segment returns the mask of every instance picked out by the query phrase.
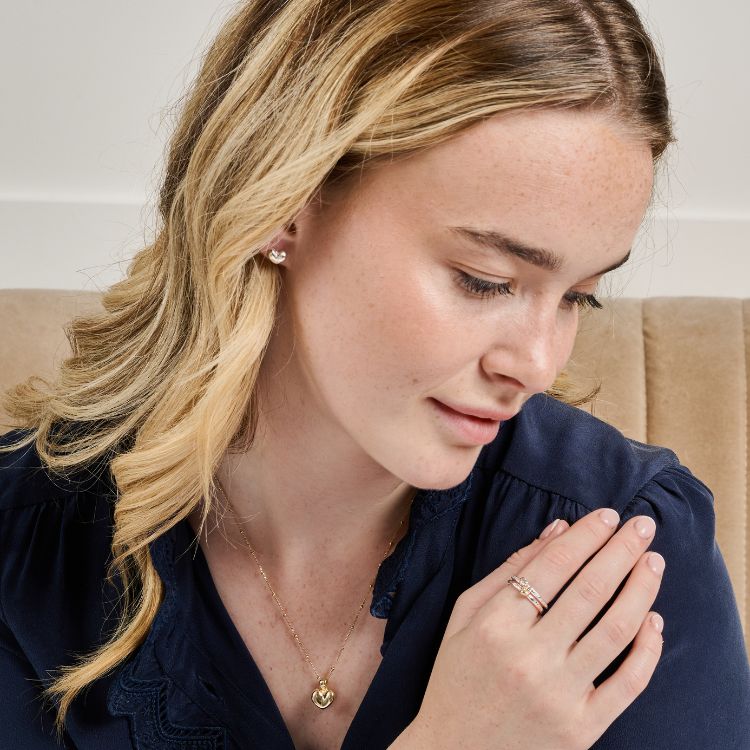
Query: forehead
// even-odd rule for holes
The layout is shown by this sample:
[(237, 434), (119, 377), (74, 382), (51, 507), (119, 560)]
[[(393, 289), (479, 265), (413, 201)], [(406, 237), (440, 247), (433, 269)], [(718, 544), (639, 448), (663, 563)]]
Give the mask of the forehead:
[(597, 188), (613, 189), (645, 183), (649, 188), (653, 170), (650, 149), (647, 143), (633, 138), (614, 120), (602, 113), (578, 110), (549, 109), (496, 115), (415, 156), (412, 166), (429, 170), (441, 167), (436, 176), (446, 169), (454, 176), (462, 176), (478, 185), (494, 186), (500, 177), (514, 177), (520, 191), (528, 184), (540, 188), (540, 181), (553, 189), (564, 186), (569, 189), (573, 180), (583, 177), (588, 178), (580, 187), (588, 191)]
[(496, 115), (431, 148), (387, 165), (375, 174), (373, 188), (397, 215), (408, 215), (416, 227), (462, 225), (498, 228), (531, 244), (567, 252), (575, 249), (580, 253), (605, 251), (619, 257), (627, 250), (650, 200), (654, 165), (647, 142), (636, 140), (604, 114), (571, 110), (542, 110)]

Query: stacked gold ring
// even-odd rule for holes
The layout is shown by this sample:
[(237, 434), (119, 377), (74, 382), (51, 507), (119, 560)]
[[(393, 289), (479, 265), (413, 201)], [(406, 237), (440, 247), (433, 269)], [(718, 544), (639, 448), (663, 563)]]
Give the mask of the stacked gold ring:
[(548, 608), (547, 604), (541, 597), (539, 593), (531, 586), (526, 578), (513, 575), (507, 582), (515, 588), (537, 608), (537, 616), (541, 617)]

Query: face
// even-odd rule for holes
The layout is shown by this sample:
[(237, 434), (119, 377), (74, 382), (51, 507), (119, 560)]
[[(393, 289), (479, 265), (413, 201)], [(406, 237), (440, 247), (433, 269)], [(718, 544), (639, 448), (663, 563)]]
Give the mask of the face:
[[(310, 424), (326, 425), (327, 440), (339, 448), (352, 450), (415, 487), (448, 488), (466, 478), (483, 446), (497, 433), (497, 423), (485, 422), (485, 431), (472, 432), (467, 421), (450, 414), (436, 402), (471, 410), (488, 409), (507, 419), (520, 410), (529, 397), (550, 388), (572, 352), (580, 308), (590, 304), (603, 271), (626, 256), (650, 199), (653, 170), (650, 149), (601, 114), (551, 110), (498, 115), (425, 152), (372, 168), (342, 196), (313, 202), (295, 219), (294, 230), (280, 236), (275, 246), (287, 251), (278, 331), (267, 358)], [(509, 246), (544, 250), (558, 259), (553, 267), (542, 267), (507, 250)], [(462, 227), (507, 238), (504, 251), (476, 241)]]

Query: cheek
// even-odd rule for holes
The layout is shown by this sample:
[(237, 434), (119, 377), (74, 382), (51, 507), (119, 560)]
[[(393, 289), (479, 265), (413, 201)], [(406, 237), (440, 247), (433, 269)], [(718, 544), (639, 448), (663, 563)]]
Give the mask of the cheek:
[(390, 301), (381, 311), (379, 316), (384, 346), (391, 356), (403, 379), (412, 384), (421, 383), (428, 387), (456, 370), (468, 355), (471, 336), (467, 336), (472, 322), (466, 308), (461, 305), (458, 293), (450, 287), (447, 272), (439, 266), (432, 268), (423, 266), (389, 279), (388, 288), (382, 290), (382, 296)]
[(361, 275), (360, 282), (353, 290), (341, 292), (346, 295), (343, 307), (349, 314), (337, 317), (337, 352), (330, 353), (339, 359), (344, 371), (362, 385), (368, 384), (370, 391), (389, 392), (389, 397), (398, 397), (397, 391), (406, 394), (431, 387), (456, 369), (466, 358), (467, 327), (471, 324), (465, 311), (458, 302), (458, 295), (450, 289), (439, 270), (403, 263), (395, 271), (382, 262), (379, 267)]
[(297, 320), (299, 353), (309, 363), (310, 373), (329, 398), (350, 400), (358, 397), (364, 404), (370, 396), (412, 388), (423, 379), (425, 370), (438, 363), (440, 347), (453, 336), (436, 314), (439, 308), (426, 288), (408, 269), (390, 270), (385, 262), (372, 267), (365, 258), (360, 257), (360, 263), (345, 262), (329, 272), (320, 271), (306, 277), (303, 286), (295, 288), (295, 316)]

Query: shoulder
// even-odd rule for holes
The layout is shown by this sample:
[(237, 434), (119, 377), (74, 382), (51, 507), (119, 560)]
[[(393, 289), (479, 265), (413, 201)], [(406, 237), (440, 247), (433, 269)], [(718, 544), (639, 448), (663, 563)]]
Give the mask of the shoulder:
[[(40, 459), (33, 442), (9, 452), (0, 452), (0, 512), (55, 501), (63, 500), (75, 494), (76, 484), (48, 471)], [(31, 430), (16, 429), (0, 436), (0, 448), (17, 442), (20, 438), (31, 436)]]
[[(479, 497), (461, 542), (460, 555), (471, 564), (460, 581), (465, 589), (493, 571), (519, 549), (532, 542), (553, 518), (561, 518), (572, 524), (596, 508), (611, 507), (620, 513), (620, 526), (639, 514), (652, 517), (657, 530), (648, 548), (663, 555), (666, 565), (656, 598), (649, 607), (664, 618), (664, 643), (660, 660), (645, 692), (608, 729), (609, 746), (628, 747), (633, 737), (652, 734), (661, 747), (684, 747), (688, 736), (692, 747), (744, 748), (750, 724), (750, 671), (739, 609), (727, 566), (716, 539), (713, 492), (682, 463), (671, 449), (626, 438), (619, 430), (587, 413), (546, 396), (534, 396), (515, 418), (502, 425), (498, 437), (480, 456), (477, 483)], [(595, 688), (619, 669), (632, 648), (630, 643), (595, 680)], [(581, 636), (598, 623), (627, 584), (627, 577)], [(665, 717), (653, 734), (654, 716)], [(706, 721), (706, 716), (722, 717), (715, 722)], [(559, 593), (549, 599), (552, 608)], [(544, 586), (543, 576), (536, 584)]]
[[(109, 509), (117, 495), (108, 470), (101, 462), (64, 474), (51, 471), (43, 462), (33, 441), (27, 445), (0, 454), (0, 554), (11, 546), (4, 535), (11, 534), (18, 538), (22, 536), (24, 519), (38, 521), (46, 517), (91, 523), (94, 519), (90, 513), (95, 507)], [(0, 446), (7, 446), (30, 434), (29, 430), (14, 430), (0, 437)]]
[(650, 515), (658, 525), (653, 548), (663, 553), (668, 563), (679, 558), (686, 545), (702, 560), (712, 557), (715, 540), (714, 498), (710, 489), (685, 466), (671, 449), (627, 438), (616, 428), (582, 410), (541, 394), (531, 398), (514, 418), (502, 424), (497, 439), (485, 447), (478, 458), (472, 484), (472, 502), (467, 504), (467, 558), (475, 562), (474, 577), (481, 577), (508, 558), (516, 550), (531, 543), (551, 521), (559, 517), (571, 525), (598, 508), (612, 507), (620, 514), (620, 526), (637, 515)]
[(515, 418), (502, 425), (498, 438), (480, 457), (479, 464), (485, 472), (505, 474), (539, 491), (575, 502), (585, 511), (601, 507), (612, 507), (622, 514), (634, 498), (644, 493), (653, 493), (660, 479), (672, 476), (671, 482), (683, 481), (699, 492), (708, 492), (708, 488), (682, 465), (674, 451), (666, 447), (644, 443), (627, 437), (615, 427), (580, 409), (563, 403), (545, 394), (538, 394), (530, 399)]
[[(77, 596), (87, 588), (97, 592), (101, 587), (101, 575), (110, 550), (113, 499), (105, 473), (84, 470), (73, 473), (66, 478), (48, 471), (32, 444), (0, 455), (0, 615), (11, 625), (24, 626), (28, 614), (40, 611), (52, 612), (55, 601), (63, 609), (65, 596)], [(0, 445), (7, 445), (17, 440), (25, 431), (15, 430), (0, 437)]]
[[(0, 512), (32, 506), (65, 502), (86, 493), (113, 493), (114, 486), (107, 467), (102, 461), (66, 474), (51, 471), (40, 458), (33, 441), (12, 451), (0, 453)], [(21, 437), (31, 437), (32, 431), (25, 429), (16, 429), (0, 436), (0, 448), (18, 442)]]

